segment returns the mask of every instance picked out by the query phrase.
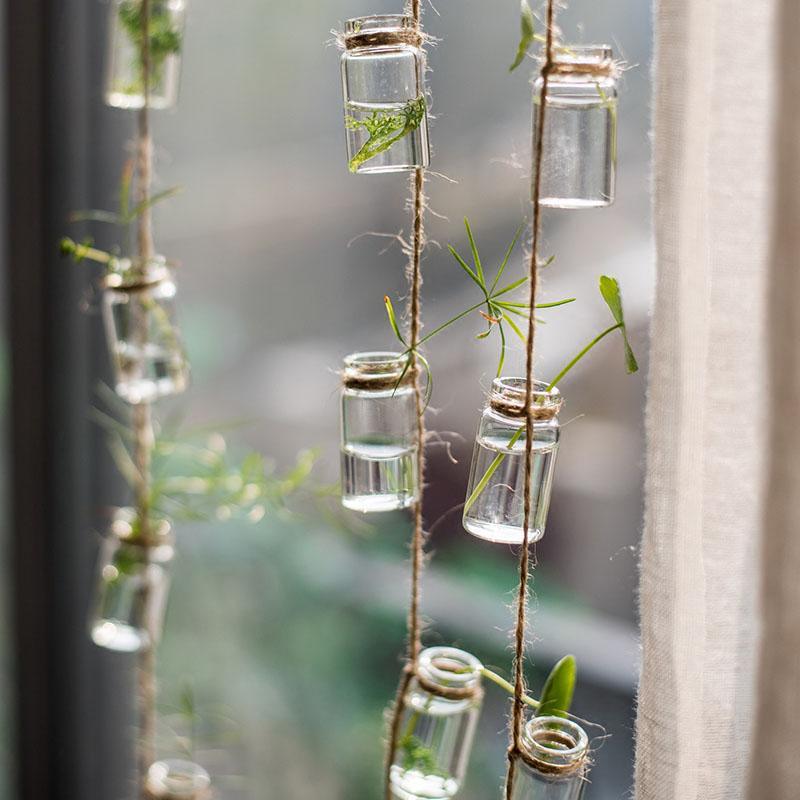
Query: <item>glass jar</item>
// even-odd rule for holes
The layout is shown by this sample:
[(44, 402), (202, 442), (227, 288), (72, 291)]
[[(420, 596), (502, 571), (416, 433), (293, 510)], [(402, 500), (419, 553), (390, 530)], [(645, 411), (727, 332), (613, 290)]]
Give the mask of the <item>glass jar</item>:
[(432, 647), (420, 653), (417, 674), (411, 681), (404, 700), (404, 712), (399, 729), (400, 733), (390, 769), (390, 783), (392, 794), (402, 800), (415, 800), (420, 797), (429, 800), (451, 798), (457, 793), (464, 781), (483, 698), (480, 669), (482, 664), (469, 653), (450, 647)]
[(401, 509), (411, 506), (418, 497), (416, 406), (412, 372), (408, 365), (407, 357), (395, 352), (365, 352), (350, 355), (344, 359), (343, 386), (341, 400), (341, 456), (342, 502), (345, 507), (362, 512), (375, 512)]
[(516, 756), (516, 761), (511, 800), (580, 800), (586, 781), (588, 769), (588, 738), (584, 730), (574, 722), (560, 717), (534, 717), (524, 727), (521, 739), (522, 753)]
[[(463, 516), (463, 525), (468, 532), (482, 539), (503, 544), (523, 544), (526, 429), (525, 407), (526, 383), (525, 378), (500, 378), (495, 380), (478, 428)], [(549, 507), (559, 436), (558, 414), (562, 401), (558, 388), (549, 389), (545, 383), (535, 382), (532, 398), (535, 421), (530, 483), (531, 489), (531, 514), (528, 542), (535, 542), (543, 536)]]
[(151, 800), (208, 800), (211, 796), (211, 782), (209, 774), (203, 767), (190, 761), (178, 759), (166, 759), (154, 763), (149, 768), (145, 784), (146, 796)]
[(163, 625), (169, 586), (169, 566), (174, 554), (171, 526), (165, 519), (152, 520), (148, 540), (144, 542), (138, 532), (138, 518), (133, 508), (124, 508), (117, 511), (102, 547), (98, 566), (95, 603), (90, 625), (90, 636), (99, 647), (119, 652), (133, 652), (152, 645), (158, 641)]
[(188, 386), (189, 369), (176, 319), (175, 307), (176, 285), (163, 257), (158, 256), (142, 265), (128, 260), (119, 261), (119, 270), (107, 276), (104, 288), (103, 314), (115, 376), (115, 387), (117, 394), (131, 404), (151, 402), (161, 397), (181, 393)]
[[(548, 78), (540, 194), (540, 205), (548, 207), (570, 209), (608, 206), (614, 201), (617, 139), (617, 69), (611, 48), (601, 45), (559, 47), (555, 52), (553, 66)], [(533, 137), (535, 154), (538, 130), (538, 113), (543, 77), (539, 76), (533, 88)]]
[[(105, 100), (108, 106), (126, 109), (141, 109), (145, 103), (142, 0), (113, 0), (110, 11), (109, 38), (106, 71)], [(163, 109), (174, 106), (178, 96), (186, 10), (185, 0), (150, 0), (149, 75), (148, 108)]]
[(352, 173), (375, 173), (405, 171), (428, 166), (429, 160), (427, 105), (424, 82), (425, 60), (421, 37), (411, 17), (400, 15), (374, 15), (347, 20), (343, 40), (345, 50), (341, 59), (341, 65), (348, 161)]

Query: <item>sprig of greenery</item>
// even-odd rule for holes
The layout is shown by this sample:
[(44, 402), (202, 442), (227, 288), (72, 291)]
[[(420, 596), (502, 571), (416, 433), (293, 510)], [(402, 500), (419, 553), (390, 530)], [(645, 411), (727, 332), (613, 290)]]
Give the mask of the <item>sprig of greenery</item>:
[[(601, 295), (608, 306), (616, 323), (596, 336), (573, 357), (557, 374), (547, 387), (547, 392), (551, 391), (595, 346), (607, 336), (616, 331), (620, 331), (623, 339), (626, 371), (630, 374), (638, 372), (638, 364), (629, 341), (624, 315), (619, 283), (614, 277), (600, 276), (599, 287)], [(500, 452), (493, 460), (471, 494), (467, 499), (464, 506), (464, 514), (470, 510), (504, 460), (506, 453)], [(525, 424), (521, 426), (508, 441), (507, 448), (512, 448), (525, 432)]]
[[(486, 339), (496, 328), (500, 341), (500, 351), (497, 374), (501, 374), (505, 361), (507, 345), (507, 333), (504, 325), (508, 325), (524, 344), (526, 337), (514, 316), (528, 322), (528, 304), (512, 299), (508, 296), (527, 282), (526, 275), (503, 286), (499, 285), (523, 230), (524, 224), (517, 229), (490, 284), (488, 284), (484, 266), (468, 218), (464, 218), (473, 263), (471, 267), (452, 245), (447, 246), (458, 265), (481, 292), (482, 299), (451, 318), (420, 339), (416, 351), (428, 374), (428, 400), (433, 387), (432, 374), (428, 363), (419, 352), (419, 348), (454, 324), (477, 311), (487, 324), (487, 328), (475, 337), (480, 340)], [(405, 349), (403, 355), (411, 355), (412, 349), (401, 332), (391, 299), (385, 295), (384, 300), (387, 315), (392, 332)], [(553, 302), (537, 304), (536, 309), (547, 309), (559, 307), (574, 302), (576, 298), (566, 298)], [(555, 258), (550, 257), (539, 266), (543, 267), (552, 263)], [(398, 382), (398, 387), (405, 375), (405, 371)]]
[(160, 81), (166, 59), (180, 52), (182, 45), (181, 30), (173, 25), (167, 0), (151, 0), (148, 26), (144, 24), (142, 0), (126, 0), (119, 7), (119, 19), (126, 34), (136, 49), (137, 55), (137, 66), (140, 76), (137, 84), (126, 88), (129, 93), (144, 91), (144, 60), (143, 55), (145, 35), (148, 37), (151, 86)]
[(360, 120), (350, 115), (345, 116), (346, 127), (351, 130), (364, 129), (369, 137), (349, 162), (349, 170), (355, 174), (361, 165), (387, 150), (398, 141), (418, 128), (426, 114), (426, 103), (424, 95), (407, 102), (397, 113), (382, 111), (373, 111), (368, 117)]
[(515, 59), (509, 68), (509, 72), (513, 71), (522, 63), (530, 48), (535, 41), (543, 42), (547, 40), (545, 37), (535, 32), (535, 18), (530, 6), (526, 0), (521, 0), (520, 21), (520, 39)]

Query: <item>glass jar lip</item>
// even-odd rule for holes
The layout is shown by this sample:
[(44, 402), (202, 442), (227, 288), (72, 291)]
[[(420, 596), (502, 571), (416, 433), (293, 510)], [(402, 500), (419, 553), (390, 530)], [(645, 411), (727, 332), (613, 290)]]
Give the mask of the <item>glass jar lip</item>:
[(582, 727), (571, 720), (556, 716), (537, 716), (529, 720), (524, 726), (522, 741), (529, 754), (535, 758), (556, 765), (573, 765), (582, 760), (588, 749), (588, 736)]
[(381, 14), (377, 15), (366, 15), (348, 19), (345, 23), (345, 36), (369, 33), (414, 30), (416, 26), (412, 16), (400, 14)]
[(555, 48), (553, 54), (553, 63), (558, 64), (602, 65), (613, 60), (613, 48), (605, 44), (587, 44), (573, 45), (569, 44)]
[(171, 270), (165, 256), (158, 255), (144, 259), (140, 257), (115, 257), (109, 264), (110, 271), (104, 278), (104, 288), (126, 290), (158, 284), (171, 277)]
[[(424, 649), (419, 656), (419, 670), (422, 677), (435, 684), (445, 688), (461, 688), (473, 686), (479, 682), (481, 678), (482, 663), (473, 655), (457, 648), (445, 646), (437, 646)], [(468, 669), (463, 672), (454, 672), (449, 666)]]
[(350, 354), (344, 358), (345, 369), (349, 374), (374, 377), (379, 376), (399, 376), (405, 368), (408, 361), (408, 355), (393, 351), (365, 351)]
[[(127, 506), (115, 509), (109, 529), (110, 534), (122, 542), (135, 543), (138, 535), (135, 524), (138, 516), (134, 508)], [(172, 523), (165, 517), (151, 517), (150, 533), (153, 540), (161, 544), (172, 544)]]
[[(527, 380), (523, 377), (508, 376), (493, 379), (491, 395), (492, 399), (503, 399), (513, 402), (525, 403)], [(545, 407), (560, 404), (562, 397), (558, 387), (554, 386), (550, 388), (548, 382), (534, 380), (532, 396), (540, 405)]]
[(153, 763), (148, 770), (147, 779), (148, 790), (157, 798), (164, 797), (174, 798), (179, 797), (195, 798), (197, 793), (207, 790), (211, 784), (210, 775), (203, 767), (191, 761), (178, 759), (165, 759)]

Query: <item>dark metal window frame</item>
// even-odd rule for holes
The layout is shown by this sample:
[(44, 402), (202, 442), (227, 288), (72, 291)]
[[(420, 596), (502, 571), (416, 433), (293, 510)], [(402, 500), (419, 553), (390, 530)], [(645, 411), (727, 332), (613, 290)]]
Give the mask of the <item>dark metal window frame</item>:
[(132, 683), (130, 658), (100, 653), (88, 640), (85, 622), (97, 543), (90, 534), (97, 521), (97, 498), (108, 498), (101, 444), (87, 413), (102, 359), (97, 320), (80, 311), (91, 273), (60, 260), (56, 243), (66, 231), (69, 210), (100, 205), (113, 191), (114, 175), (101, 167), (109, 162), (108, 147), (121, 148), (114, 121), (99, 103), (106, 4), (91, 0), (4, 0), (5, 61), (4, 122), (6, 147), (5, 248), (6, 312), (11, 371), (9, 456), (11, 520), (8, 541), (15, 693), (14, 723), (16, 796), (21, 800), (116, 800), (133, 796), (130, 774), (134, 731), (130, 724)]

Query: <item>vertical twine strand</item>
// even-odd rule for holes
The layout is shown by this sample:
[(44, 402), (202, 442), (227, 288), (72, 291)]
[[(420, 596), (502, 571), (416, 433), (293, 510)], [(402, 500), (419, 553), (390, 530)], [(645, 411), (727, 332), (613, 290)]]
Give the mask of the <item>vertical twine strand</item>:
[(516, 757), (520, 750), (522, 737), (525, 686), (524, 661), (530, 556), (529, 549), (529, 531), (531, 515), (531, 481), (534, 426), (534, 417), (532, 408), (535, 352), (535, 309), (538, 286), (538, 255), (541, 226), (541, 208), (540, 199), (547, 90), (549, 74), (552, 66), (555, 6), (555, 0), (547, 0), (545, 56), (541, 71), (542, 81), (539, 99), (535, 148), (533, 162), (532, 206), (533, 210), (532, 233), (532, 245), (529, 266), (530, 289), (526, 357), (526, 436), (524, 470), (524, 496), (523, 541), (519, 563), (519, 583), (517, 599), (517, 615), (514, 636), (515, 651), (514, 672), (514, 694), (508, 769), (505, 787), (506, 800), (512, 799), (516, 765)]
[[(410, 295), (408, 309), (410, 329), (409, 334), (411, 368), (413, 379), (417, 425), (417, 465), (418, 497), (413, 506), (413, 531), (411, 547), (412, 574), (408, 621), (408, 645), (407, 660), (390, 713), (389, 732), (385, 762), (385, 799), (391, 800), (391, 767), (400, 734), (400, 725), (405, 706), (405, 696), (416, 670), (421, 649), (422, 631), (420, 609), (420, 587), (423, 562), (424, 531), (423, 526), (423, 494), (425, 461), (424, 448), (425, 437), (424, 402), (417, 352), (420, 340), (421, 320), (421, 291), (422, 283), (421, 260), (424, 243), (424, 215), (425, 205), (424, 192), (425, 172), (423, 168), (418, 168), (414, 171), (412, 187), (413, 239), (410, 255), (409, 266)], [(408, 8), (413, 18), (416, 32), (421, 33), (421, 13), (420, 0), (411, 0)]]
[[(151, 66), (150, 35), (151, 0), (141, 0), (141, 18), (143, 30), (141, 58), (143, 91), (143, 104), (138, 116), (137, 163), (137, 203), (142, 204), (143, 210), (138, 219), (138, 248), (142, 266), (155, 255), (151, 209), (149, 205), (153, 170), (153, 155), (149, 114)], [(148, 769), (155, 759), (156, 713), (156, 676), (155, 631), (150, 629), (147, 644), (139, 652), (137, 668), (138, 718), (138, 765), (139, 791), (142, 798), (148, 797), (145, 786)], [(150, 538), (151, 461), (154, 438), (150, 403), (144, 402), (133, 406), (132, 421), (136, 470), (135, 503), (141, 534), (146, 540)], [(154, 618), (149, 609), (153, 601), (152, 592), (145, 587), (145, 618), (149, 621)], [(137, 321), (139, 328), (138, 334), (143, 342), (147, 335), (146, 318), (140, 317)]]

